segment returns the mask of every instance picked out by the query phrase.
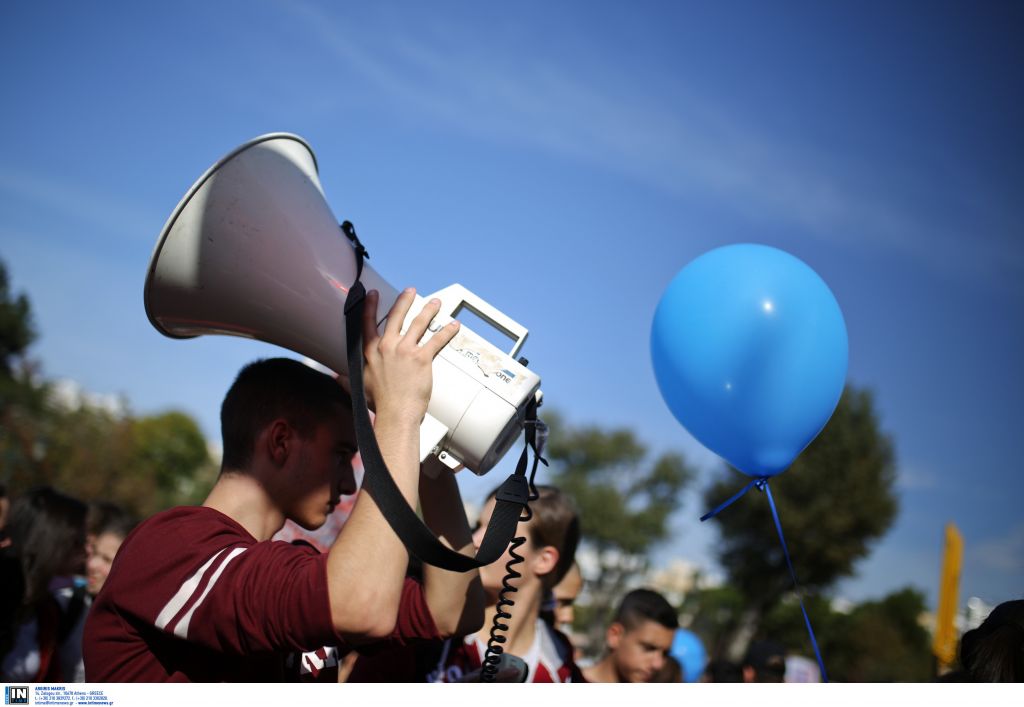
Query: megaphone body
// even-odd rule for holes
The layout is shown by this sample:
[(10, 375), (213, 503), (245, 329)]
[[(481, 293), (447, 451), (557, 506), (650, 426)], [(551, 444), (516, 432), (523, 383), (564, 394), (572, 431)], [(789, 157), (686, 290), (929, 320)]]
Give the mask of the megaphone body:
[[(268, 342), (307, 356), (339, 373), (347, 374), (347, 346), (343, 305), (357, 275), (354, 249), (342, 233), (321, 189), (314, 154), (306, 142), (294, 135), (277, 133), (256, 138), (236, 149), (207, 170), (181, 200), (161, 232), (150, 263), (143, 299), (150, 322), (163, 334), (177, 339), (212, 334), (240, 336)], [(457, 283), (432, 294), (443, 303), (431, 331), (466, 309), (513, 341), (510, 351), (501, 350), (463, 324), (453, 340), (434, 358), (432, 395), (420, 433), (421, 460), (434, 458), (454, 469), (460, 464), (480, 475), (490, 470), (512, 446), (521, 431), (527, 403), (540, 396), (540, 378), (515, 357), (529, 333), (525, 328)], [(359, 278), (366, 289), (380, 292), (378, 315), (386, 316), (399, 292), (366, 263)], [(419, 296), (406, 318), (404, 329), (428, 299)]]

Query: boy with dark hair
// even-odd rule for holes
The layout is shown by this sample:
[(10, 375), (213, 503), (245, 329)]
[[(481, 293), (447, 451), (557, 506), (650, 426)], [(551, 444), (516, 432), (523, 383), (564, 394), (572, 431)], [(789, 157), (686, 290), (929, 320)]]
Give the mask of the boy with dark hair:
[(743, 681), (747, 683), (779, 683), (784, 682), (786, 667), (786, 654), (785, 647), (776, 641), (768, 640), (758, 640), (751, 643), (743, 660), (742, 667)]
[[(526, 682), (580, 682), (583, 678), (573, 659), (573, 649), (568, 639), (539, 616), (544, 597), (565, 575), (572, 566), (579, 539), (579, 522), (575, 505), (567, 495), (553, 486), (537, 486), (539, 498), (530, 502), (531, 520), (519, 524), (515, 535), (526, 540), (513, 551), (524, 560), (512, 566), (521, 576), (510, 581), (516, 591), (505, 595), (514, 601), (513, 608), (503, 607), (512, 617), (501, 621), (509, 627), (500, 634), (505, 637), (504, 652), (523, 659), (527, 668)], [(415, 681), (442, 682), (478, 681), (506, 572), (506, 566), (513, 558), (511, 544), (502, 558), (479, 570), (485, 597), (485, 620), (481, 628), (445, 640), (419, 645), (415, 651), (375, 651), (371, 646), (367, 656), (357, 661), (350, 680), (355, 682), (384, 681)], [(481, 514), (472, 542), (478, 549), (495, 506), (495, 492), (491, 492)]]
[(652, 590), (639, 589), (630, 592), (623, 598), (606, 633), (606, 653), (603, 659), (583, 672), (588, 682), (649, 682), (663, 667), (678, 626), (678, 618), (675, 610), (664, 597)]
[[(333, 647), (383, 639), (435, 638), (480, 625), (479, 590), (473, 588), (474, 573), (424, 572), (424, 584), (403, 581), (409, 555), (368, 493), (360, 494), (350, 518), (327, 554), (270, 539), (288, 518), (308, 529), (322, 525), (342, 495), (356, 491), (351, 461), (357, 447), (348, 396), (335, 380), (295, 361), (274, 358), (245, 367), (229, 391), (222, 407), (224, 460), (219, 478), (202, 506), (173, 508), (146, 520), (126, 538), (87, 620), (84, 650), (88, 681), (262, 681), (288, 678), (288, 662), (307, 675), (329, 676), (338, 659)], [(469, 552), (469, 530), (452, 476), (420, 480), (418, 431), (431, 394), (431, 360), (458, 330), (456, 321), (419, 343), (441, 304), (432, 299), (402, 335), (401, 327), (415, 295), (409, 288), (397, 300), (380, 335), (376, 325), (377, 292), (368, 293), (363, 322), (366, 389), (376, 406), (375, 434), (388, 467), (407, 502), (415, 504), (418, 490), (427, 518), (444, 518), (432, 528), (450, 547)]]
[(575, 603), (583, 588), (583, 578), (578, 564), (574, 562), (565, 575), (547, 594), (541, 612), (541, 617), (567, 634), (571, 634), (573, 624), (575, 617)]
[[(539, 617), (546, 594), (566, 575), (573, 564), (580, 533), (578, 515), (575, 505), (567, 495), (554, 486), (537, 486), (539, 497), (528, 504), (533, 514), (531, 520), (519, 524), (516, 535), (526, 541), (513, 551), (524, 560), (512, 568), (522, 576), (509, 582), (516, 590), (505, 595), (515, 603), (511, 608), (504, 607), (512, 617), (501, 621), (508, 625), (508, 630), (499, 633), (507, 639), (502, 645), (504, 652), (521, 658), (527, 666), (526, 682), (581, 682), (583, 677), (574, 661), (572, 645), (565, 636)], [(427, 677), (428, 681), (439, 682), (457, 681), (481, 668), (496, 614), (508, 563), (512, 558), (512, 545), (501, 558), (479, 570), (486, 599), (485, 620), (480, 630), (461, 639), (453, 638), (446, 641), (437, 664)], [(491, 493), (482, 511), (473, 537), (474, 545), (478, 548), (495, 506), (495, 492)]]

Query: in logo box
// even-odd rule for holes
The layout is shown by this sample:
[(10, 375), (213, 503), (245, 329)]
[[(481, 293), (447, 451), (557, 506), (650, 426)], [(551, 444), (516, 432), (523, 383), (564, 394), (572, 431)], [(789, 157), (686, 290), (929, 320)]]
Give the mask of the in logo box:
[(10, 686), (5, 686), (5, 705), (29, 705), (29, 686)]

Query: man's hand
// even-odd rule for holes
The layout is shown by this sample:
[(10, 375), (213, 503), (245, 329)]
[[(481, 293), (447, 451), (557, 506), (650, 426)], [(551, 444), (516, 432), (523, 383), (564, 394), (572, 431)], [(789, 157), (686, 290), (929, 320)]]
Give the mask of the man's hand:
[[(384, 461), (405, 501), (412, 506), (416, 503), (419, 477), (419, 428), (432, 393), (432, 358), (451, 340), (458, 328), (457, 324), (445, 326), (421, 347), (418, 343), (439, 310), (439, 302), (430, 302), (415, 319), (404, 336), (400, 329), (415, 297), (414, 290), (408, 288), (398, 299), (390, 312), (383, 336), (377, 334), (376, 311), (380, 295), (370, 292), (365, 303), (363, 322), (366, 388), (377, 404), (374, 431)], [(335, 628), (348, 643), (385, 638), (394, 631), (408, 559), (406, 548), (390, 528), (371, 493), (361, 493), (345, 526), (330, 550), (327, 565), (331, 614)]]
[(412, 321), (407, 332), (401, 335), (401, 327), (415, 299), (415, 289), (409, 288), (402, 292), (389, 312), (383, 335), (378, 334), (376, 322), (379, 293), (372, 291), (367, 294), (363, 317), (364, 354), (366, 363), (364, 374), (366, 388), (374, 403), (376, 414), (388, 416), (403, 422), (414, 422), (418, 425), (426, 412), (432, 389), (432, 362), (437, 353), (448, 344), (458, 331), (459, 323), (454, 320), (439, 330), (426, 342), (419, 344), (430, 322), (440, 309), (440, 300), (432, 299)]

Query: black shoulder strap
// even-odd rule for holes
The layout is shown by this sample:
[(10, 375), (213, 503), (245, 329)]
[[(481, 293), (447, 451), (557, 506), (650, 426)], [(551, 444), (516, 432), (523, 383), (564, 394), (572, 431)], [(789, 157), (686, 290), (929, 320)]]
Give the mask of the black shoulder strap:
[[(359, 278), (366, 252), (356, 236), (351, 223), (346, 221), (341, 227), (355, 247), (357, 266), (357, 279), (347, 294), (345, 306), (349, 375), (357, 440), (365, 472), (363, 487), (370, 492), (385, 518), (410, 552), (424, 562), (447, 570), (465, 572), (490, 564), (502, 556), (513, 537), (521, 515), (532, 495), (532, 478), (539, 462), (545, 462), (538, 452), (536, 436), (536, 402), (532, 400), (527, 409), (525, 429), (526, 443), (515, 472), (506, 479), (496, 494), (496, 506), (475, 559), (461, 554), (441, 544), (408, 504), (395, 483), (382, 457), (369, 416), (363, 379), (363, 351), (362, 320), (365, 296), (365, 289)], [(528, 452), (531, 447), (535, 454), (532, 477), (527, 479)]]

